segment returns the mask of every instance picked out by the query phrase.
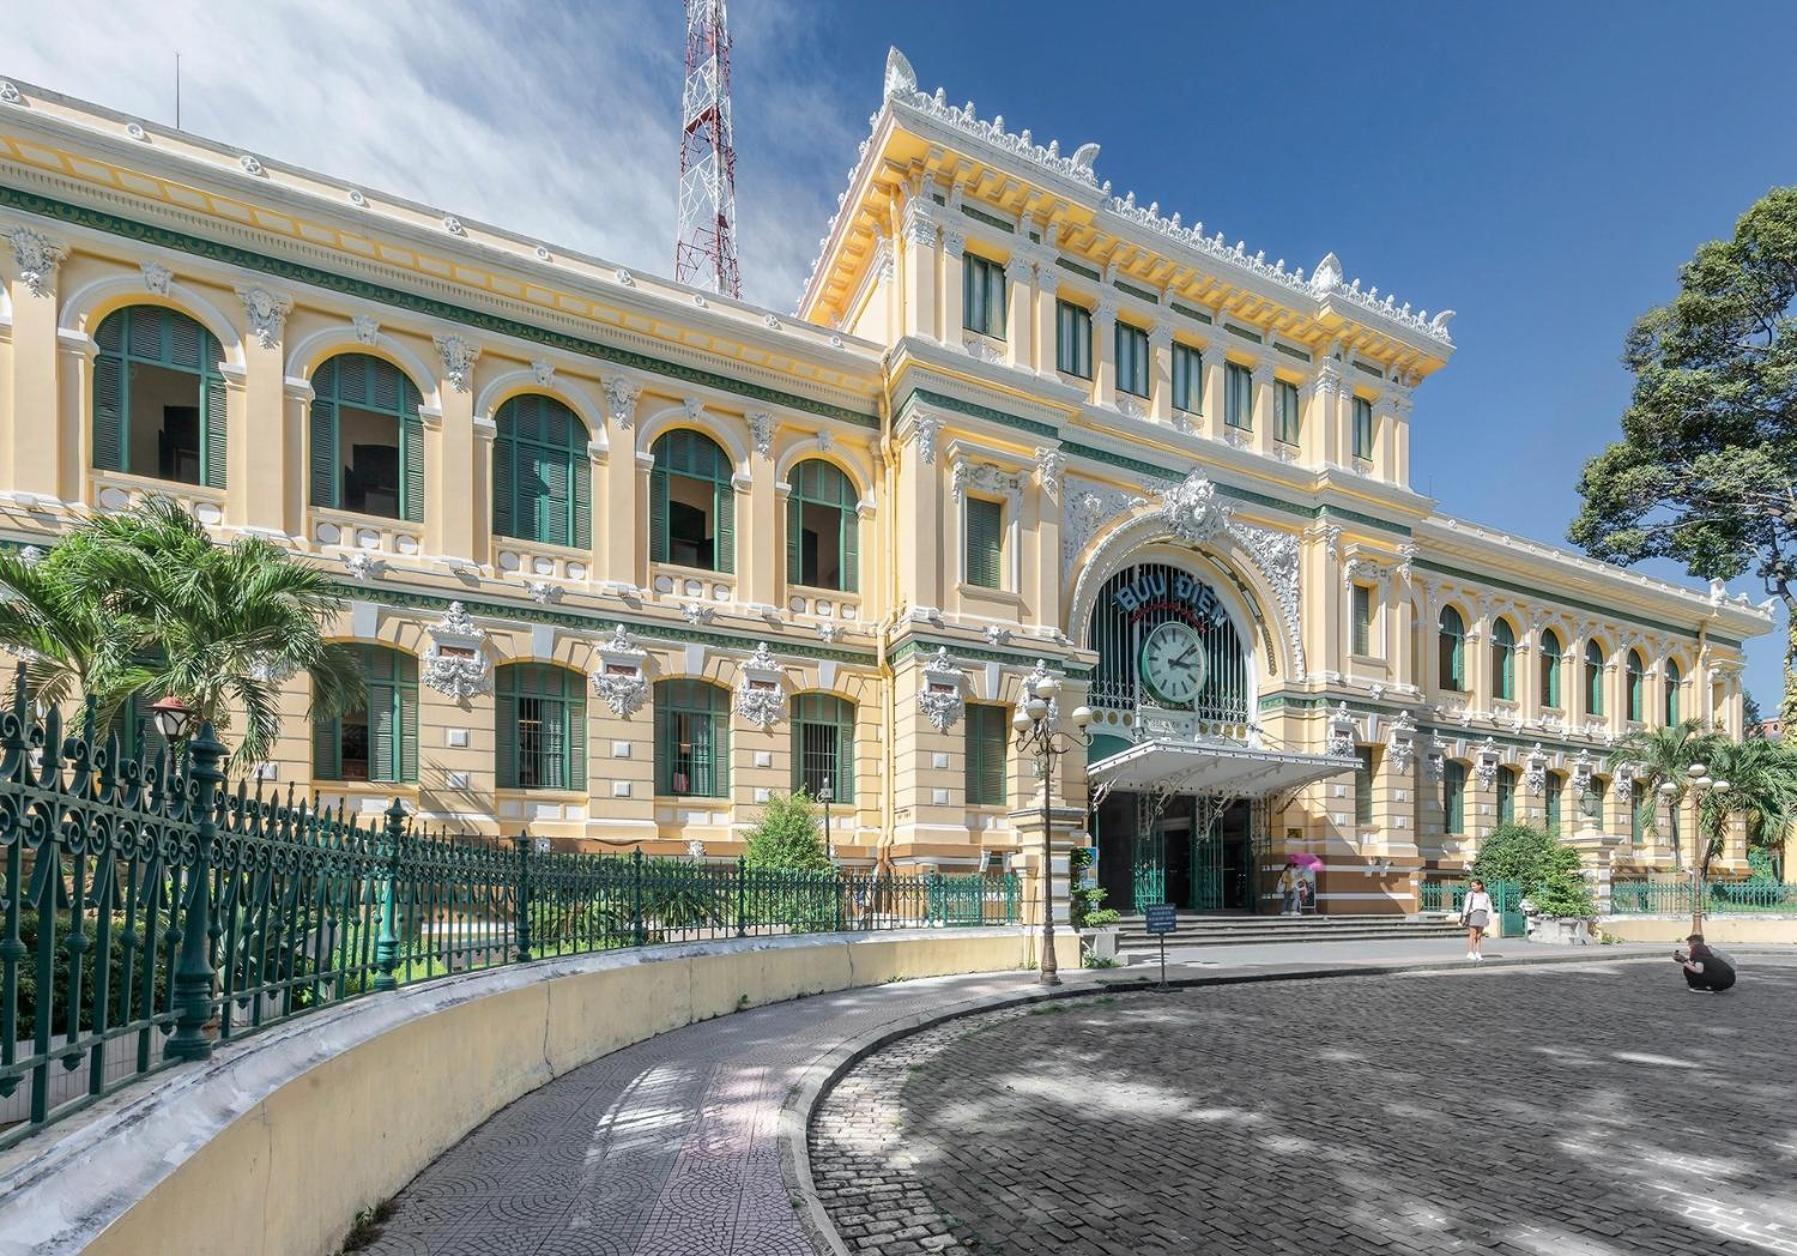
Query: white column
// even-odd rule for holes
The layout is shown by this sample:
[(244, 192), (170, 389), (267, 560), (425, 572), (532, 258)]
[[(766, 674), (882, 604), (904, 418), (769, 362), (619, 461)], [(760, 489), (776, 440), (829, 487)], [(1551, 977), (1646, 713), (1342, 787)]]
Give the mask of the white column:
[(1269, 454), (1272, 450), (1274, 368), (1270, 358), (1264, 355), (1257, 359), (1252, 368), (1253, 400), (1251, 413), (1252, 435), (1249, 445), (1256, 449)]
[(1005, 268), (1008, 288), (1006, 318), (1006, 361), (1010, 366), (1031, 369), (1038, 353), (1029, 341), (1034, 323), (1032, 312), (1035, 294), (1031, 259), (1021, 251), (1013, 252)]
[(1156, 421), (1169, 422), (1172, 415), (1171, 353), (1173, 333), (1171, 324), (1161, 320), (1151, 328), (1149, 339), (1152, 359), (1151, 374), (1151, 415)]
[(965, 236), (962, 232), (945, 228), (943, 232), (942, 300), (943, 320), (939, 338), (943, 344), (960, 348), (964, 339), (963, 282)]
[(1106, 295), (1099, 298), (1093, 321), (1093, 338), (1092, 355), (1094, 366), (1096, 404), (1115, 407), (1117, 402), (1115, 344), (1115, 329), (1117, 305), (1115, 298)]

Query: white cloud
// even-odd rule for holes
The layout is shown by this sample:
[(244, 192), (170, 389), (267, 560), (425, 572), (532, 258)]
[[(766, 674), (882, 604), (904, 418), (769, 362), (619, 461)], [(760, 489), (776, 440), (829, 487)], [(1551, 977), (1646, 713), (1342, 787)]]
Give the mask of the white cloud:
[[(565, 6), (514, 0), (482, 5), (415, 0), (210, 3), (205, 0), (92, 0), (68, 5), (27, 3), (10, 12), (4, 73), (166, 125), (173, 122), (175, 53), (181, 52), (182, 127), (280, 163), (294, 164), (657, 274), (672, 274), (682, 55), (681, 8), (664, 0), (616, 0)], [(877, 66), (865, 76), (868, 100), (857, 102), (831, 90), (805, 24), (781, 3), (762, 2), (734, 11), (739, 249), (746, 298), (784, 310), (795, 300), (877, 89)]]

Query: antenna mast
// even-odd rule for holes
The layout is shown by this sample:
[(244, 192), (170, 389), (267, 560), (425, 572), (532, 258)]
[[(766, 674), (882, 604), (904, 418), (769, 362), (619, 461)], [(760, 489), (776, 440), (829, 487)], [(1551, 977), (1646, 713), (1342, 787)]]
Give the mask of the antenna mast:
[(731, 117), (729, 60), (730, 52), (725, 0), (685, 0), (686, 26), (681, 159), (674, 277), (680, 282), (735, 298), (741, 295), (735, 237), (734, 154)]

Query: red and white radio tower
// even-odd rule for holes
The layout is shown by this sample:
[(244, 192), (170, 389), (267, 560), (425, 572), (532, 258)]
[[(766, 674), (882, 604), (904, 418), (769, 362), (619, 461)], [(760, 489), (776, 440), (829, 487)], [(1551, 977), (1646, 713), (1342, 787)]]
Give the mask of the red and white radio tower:
[(679, 282), (740, 298), (740, 279), (735, 241), (734, 170), (735, 157), (732, 136), (729, 59), (730, 53), (725, 0), (686, 0), (685, 77), (675, 276)]

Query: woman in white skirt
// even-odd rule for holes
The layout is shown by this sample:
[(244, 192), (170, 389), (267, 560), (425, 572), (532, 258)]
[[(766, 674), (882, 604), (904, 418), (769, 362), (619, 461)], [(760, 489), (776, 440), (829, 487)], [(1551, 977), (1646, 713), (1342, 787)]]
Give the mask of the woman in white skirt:
[(1468, 950), (1467, 959), (1477, 962), (1482, 960), (1482, 944), (1484, 933), (1490, 922), (1495, 910), (1491, 899), (1482, 880), (1474, 879), (1464, 900), (1462, 912), (1462, 923), (1467, 929)]

